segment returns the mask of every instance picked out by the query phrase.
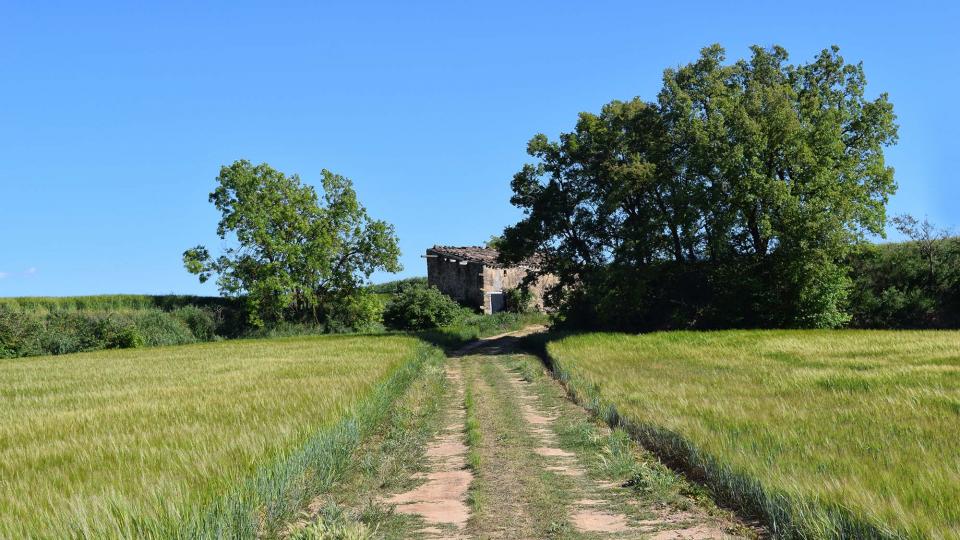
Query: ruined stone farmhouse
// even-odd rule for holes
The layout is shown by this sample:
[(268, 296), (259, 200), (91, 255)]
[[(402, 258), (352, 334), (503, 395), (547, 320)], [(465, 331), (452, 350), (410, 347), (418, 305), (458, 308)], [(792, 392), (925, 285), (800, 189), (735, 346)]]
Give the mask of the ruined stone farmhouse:
[[(478, 309), (487, 314), (495, 313), (505, 309), (505, 292), (513, 288), (517, 288), (530, 271), (538, 269), (534, 259), (515, 266), (507, 266), (498, 262), (498, 250), (491, 248), (472, 246), (461, 247), (443, 246), (435, 246), (426, 250), (428, 283), (464, 305)], [(546, 288), (555, 282), (554, 276), (542, 276), (530, 288), (533, 302), (537, 309), (543, 309), (543, 294)]]

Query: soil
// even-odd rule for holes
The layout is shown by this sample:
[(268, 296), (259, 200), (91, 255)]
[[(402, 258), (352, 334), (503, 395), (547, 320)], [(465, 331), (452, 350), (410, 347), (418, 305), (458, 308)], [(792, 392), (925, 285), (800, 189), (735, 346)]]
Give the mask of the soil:
[(445, 418), (447, 425), (426, 448), (427, 472), (419, 474), (414, 478), (425, 480), (422, 484), (409, 491), (387, 498), (384, 502), (395, 507), (395, 512), (420, 516), (426, 526), (419, 531), (424, 537), (439, 536), (448, 536), (452, 528), (453, 538), (466, 527), (469, 516), (469, 509), (466, 503), (467, 490), (473, 478), (472, 473), (466, 467), (467, 448), (463, 435), (465, 416), (463, 379), (457, 364), (452, 363), (447, 366), (446, 376), (453, 390), (452, 395), (447, 401)]

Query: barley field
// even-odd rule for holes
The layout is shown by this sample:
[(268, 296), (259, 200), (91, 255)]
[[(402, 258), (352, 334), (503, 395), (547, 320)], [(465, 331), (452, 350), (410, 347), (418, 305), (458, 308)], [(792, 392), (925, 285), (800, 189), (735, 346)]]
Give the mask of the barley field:
[(579, 398), (612, 421), (625, 423), (643, 443), (700, 478), (726, 499), (763, 515), (781, 537), (850, 538), (902, 537), (915, 538), (960, 538), (960, 331), (727, 331), (723, 332), (673, 332), (644, 335), (584, 334), (549, 343), (547, 349), (557, 371)]
[(221, 342), (137, 350), (121, 350), (0, 361), (0, 538), (61, 537), (192, 537), (252, 536), (280, 525), (301, 507), (318, 485), (331, 483), (349, 460), (351, 450), (377, 414), (415, 372), (417, 359), (430, 352), (416, 339), (400, 336), (326, 336)]

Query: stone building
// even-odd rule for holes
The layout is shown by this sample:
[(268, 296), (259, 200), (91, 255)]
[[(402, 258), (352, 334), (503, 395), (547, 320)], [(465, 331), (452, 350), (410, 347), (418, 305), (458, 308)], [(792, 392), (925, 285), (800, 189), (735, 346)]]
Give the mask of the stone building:
[[(428, 283), (464, 305), (478, 309), (488, 314), (504, 310), (504, 294), (507, 290), (518, 287), (530, 271), (536, 269), (536, 261), (529, 261), (517, 266), (505, 266), (497, 261), (498, 253), (496, 249), (472, 246), (463, 247), (435, 246), (426, 250)], [(543, 295), (545, 288), (557, 281), (551, 276), (543, 276), (530, 287), (533, 302), (537, 309), (543, 309)]]

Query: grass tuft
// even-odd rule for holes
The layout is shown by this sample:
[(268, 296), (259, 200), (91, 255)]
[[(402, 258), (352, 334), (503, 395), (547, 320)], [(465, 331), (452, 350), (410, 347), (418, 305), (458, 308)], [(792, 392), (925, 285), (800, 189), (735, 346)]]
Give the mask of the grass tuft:
[(468, 447), (467, 462), (468, 467), (475, 472), (479, 470), (481, 463), (481, 457), (479, 447), (481, 443), (481, 428), (477, 413), (472, 388), (468, 385), (465, 389), (465, 398), (466, 418), (465, 423), (466, 439)]

